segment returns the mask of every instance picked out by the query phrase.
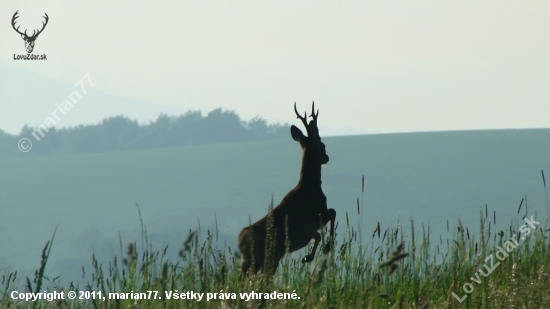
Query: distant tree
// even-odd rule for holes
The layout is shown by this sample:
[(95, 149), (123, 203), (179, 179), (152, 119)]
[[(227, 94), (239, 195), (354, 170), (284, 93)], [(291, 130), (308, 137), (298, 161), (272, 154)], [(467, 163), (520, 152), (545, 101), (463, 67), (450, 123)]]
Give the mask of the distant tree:
[(103, 120), (100, 126), (101, 131), (101, 135), (104, 141), (104, 146), (108, 149), (123, 150), (128, 149), (133, 142), (139, 137), (140, 131), (140, 126), (136, 121), (121, 115), (119, 116), (113, 117)]
[(20, 139), (18, 136), (11, 135), (2, 130), (0, 130), (0, 158), (12, 158), (16, 157), (20, 155), (20, 152), (18, 148), (18, 143)]
[[(208, 143), (231, 142), (275, 138), (280, 137), (283, 131), (288, 132), (288, 124), (267, 124), (266, 120), (258, 116), (247, 122), (240, 119), (236, 112), (218, 108), (211, 111), (204, 117), (200, 111), (189, 111), (179, 116), (171, 116), (161, 113), (156, 120), (141, 125), (136, 121), (122, 115), (107, 118), (95, 125), (81, 125), (73, 127), (58, 129), (52, 128), (44, 132), (44, 136), (39, 135), (39, 141), (34, 138), (33, 132), (36, 136), (36, 128), (25, 125), (18, 136), (11, 135), (0, 130), (0, 159), (25, 156), (44, 156), (60, 154), (73, 154), (128, 150), (204, 144)], [(29, 138), (33, 143), (33, 147), (30, 153), (23, 153), (17, 150), (17, 141), (22, 138)]]
[(256, 116), (247, 123), (247, 128), (253, 133), (255, 137), (260, 137), (260, 138), (265, 135), (268, 134), (269, 128), (267, 124), (266, 120), (259, 116)]
[(249, 139), (250, 135), (240, 118), (234, 111), (223, 111), (220, 107), (208, 113), (204, 120), (201, 130), (198, 132), (203, 140), (208, 143), (241, 141), (244, 140)]

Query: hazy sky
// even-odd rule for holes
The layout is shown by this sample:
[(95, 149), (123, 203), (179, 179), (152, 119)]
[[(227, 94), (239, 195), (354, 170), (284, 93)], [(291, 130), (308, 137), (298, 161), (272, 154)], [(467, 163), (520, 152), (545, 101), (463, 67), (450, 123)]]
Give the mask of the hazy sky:
[[(0, 5), (0, 68), (5, 74), (0, 77), (0, 128), (15, 133), (26, 123), (37, 125), (68, 95), (68, 91), (45, 86), (45, 79), (73, 86), (88, 71), (95, 85), (94, 91), (126, 99), (123, 112), (144, 119), (155, 119), (160, 111), (171, 113), (200, 109), (206, 112), (218, 107), (236, 110), (244, 120), (260, 115), (271, 121), (297, 123), (292, 107), (295, 100), (301, 110), (309, 109), (313, 99), (320, 110), (321, 134), (396, 132), (503, 128), (527, 128), (550, 127), (550, 1), (231, 1), (21, 1), (1, 0)], [(51, 17), (47, 26), (37, 39), (34, 54), (47, 54), (48, 61), (14, 61), (14, 54), (25, 54), (24, 42), (9, 24), (16, 9), (20, 15), (18, 22), (22, 29), (40, 27), (44, 11)], [(63, 124), (93, 123), (105, 116), (117, 115), (122, 107), (115, 103), (95, 106), (95, 113), (67, 114)], [(20, 76), (17, 82), (9, 83), (10, 76)], [(33, 94), (22, 99), (19, 95), (24, 92)], [(41, 77), (24, 80), (29, 74)], [(9, 107), (17, 103), (25, 108)], [(141, 104), (129, 104), (133, 99)]]

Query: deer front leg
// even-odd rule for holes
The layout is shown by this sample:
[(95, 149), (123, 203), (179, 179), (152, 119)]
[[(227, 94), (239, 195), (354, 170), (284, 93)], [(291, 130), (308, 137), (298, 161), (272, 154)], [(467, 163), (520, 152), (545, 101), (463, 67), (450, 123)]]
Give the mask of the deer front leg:
[(302, 259), (302, 263), (310, 262), (313, 261), (318, 245), (321, 239), (321, 235), (317, 232), (315, 232), (315, 234), (313, 237), (314, 241), (314, 245), (310, 253), (307, 255)]
[(323, 215), (323, 222), (326, 226), (326, 224), (330, 219), (330, 230), (329, 241), (328, 241), (323, 249), (323, 252), (326, 253), (330, 252), (330, 250), (334, 242), (335, 227), (335, 223), (336, 211), (333, 209), (328, 209)]

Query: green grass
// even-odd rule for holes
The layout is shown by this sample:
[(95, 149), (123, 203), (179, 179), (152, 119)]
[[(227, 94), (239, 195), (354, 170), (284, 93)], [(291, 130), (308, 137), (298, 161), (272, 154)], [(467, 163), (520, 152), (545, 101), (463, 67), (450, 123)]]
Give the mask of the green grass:
[[(120, 243), (120, 252), (107, 261), (101, 261), (92, 256), (91, 272), (89, 266), (83, 267), (83, 282), (60, 286), (53, 274), (44, 274), (53, 238), (43, 248), (41, 264), (34, 278), (18, 278), (15, 272), (4, 272), (0, 288), (2, 308), (546, 308), (550, 306), (550, 253), (548, 219), (541, 220), (537, 214), (530, 214), (523, 202), (519, 209), (525, 218), (541, 221), (532, 228), (522, 219), (504, 230), (494, 231), (496, 217), (485, 209), (481, 209), (476, 237), (474, 230), (463, 226), (459, 219), (450, 239), (431, 238), (429, 228), (421, 224), (421, 232), (414, 232), (420, 227), (413, 222), (383, 229), (378, 224), (372, 234), (368, 232), (358, 236), (359, 227), (349, 223), (348, 216), (336, 230), (342, 236), (327, 256), (319, 252), (312, 264), (302, 264), (295, 254), (284, 258), (272, 279), (261, 275), (245, 277), (240, 272), (238, 254), (231, 248), (217, 248), (214, 244), (217, 230), (208, 231), (206, 239), (200, 239), (198, 231), (191, 231), (182, 241), (179, 260), (166, 260), (167, 247), (156, 251), (141, 220), (142, 240), (125, 245)], [(21, 292), (60, 291), (91, 292), (101, 292), (102, 299), (96, 294), (96, 299), (27, 302), (12, 299), (8, 296), (13, 289)], [(276, 292), (287, 293), (296, 299), (277, 300), (269, 299), (243, 299), (240, 294), (253, 292), (263, 294)], [(147, 293), (157, 291), (155, 300), (109, 299), (109, 292), (129, 293), (130, 298), (138, 293)], [(166, 293), (184, 293), (188, 291), (203, 293), (203, 300), (167, 299)], [(358, 242), (359, 238), (370, 239), (365, 246)], [(507, 254), (497, 253), (501, 247)], [(209, 294), (217, 299), (206, 300)]]

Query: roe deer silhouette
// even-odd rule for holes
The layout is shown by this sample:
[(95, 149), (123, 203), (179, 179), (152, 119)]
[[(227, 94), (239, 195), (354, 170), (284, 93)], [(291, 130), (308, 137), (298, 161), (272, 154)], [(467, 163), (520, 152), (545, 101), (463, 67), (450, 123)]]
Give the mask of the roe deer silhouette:
[(334, 229), (336, 210), (327, 208), (327, 200), (322, 190), (321, 183), (321, 166), (329, 161), (324, 144), (321, 140), (317, 124), (318, 109), (316, 115), (313, 101), (312, 106), (311, 122), (307, 123), (307, 113), (302, 117), (298, 112), (294, 103), (294, 110), (297, 116), (303, 123), (307, 131), (308, 136), (304, 135), (300, 129), (293, 125), (290, 130), (292, 138), (299, 143), (302, 149), (302, 163), (299, 181), (295, 188), (289, 191), (278, 206), (270, 210), (265, 217), (243, 229), (240, 233), (238, 239), (242, 263), (241, 268), (244, 274), (250, 271), (256, 275), (260, 270), (264, 273), (273, 274), (276, 270), (280, 260), (284, 255), (307, 246), (313, 238), (314, 244), (310, 253), (303, 258), (302, 262), (312, 262), (322, 235), (318, 231), (331, 221), (329, 239), (323, 251), (328, 254), (334, 241)]

